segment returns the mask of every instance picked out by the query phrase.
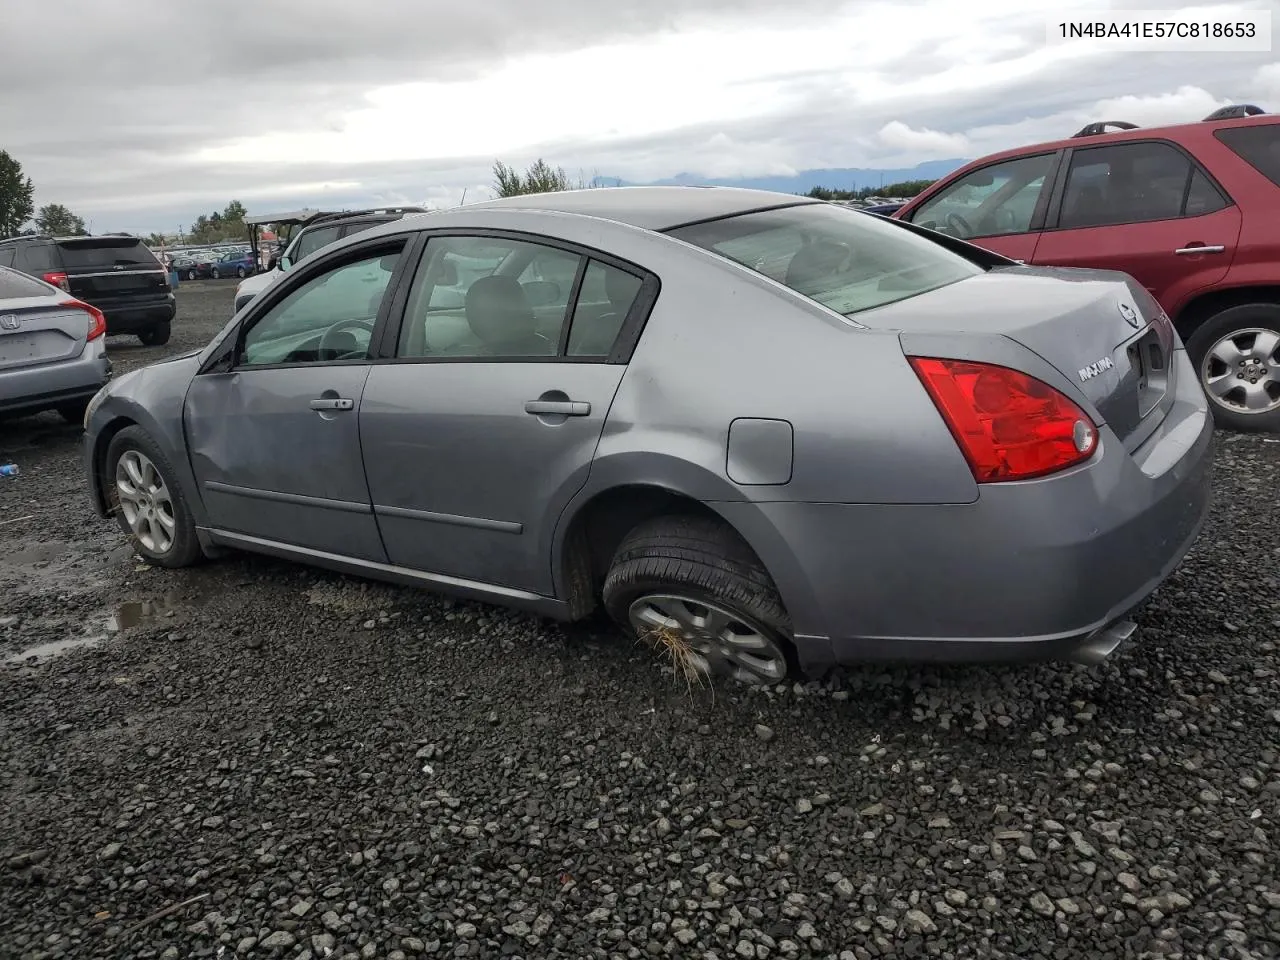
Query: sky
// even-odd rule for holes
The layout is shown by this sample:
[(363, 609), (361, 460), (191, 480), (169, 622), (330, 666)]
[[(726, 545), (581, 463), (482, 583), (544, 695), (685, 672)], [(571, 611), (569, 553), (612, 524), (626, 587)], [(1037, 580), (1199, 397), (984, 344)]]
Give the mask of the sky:
[[(5, 3), (5, 54), (0, 59), (0, 143), (35, 181), (37, 204), (61, 202), (86, 219), (92, 231), (171, 232), (237, 198), (254, 214), (312, 206), (336, 209), (397, 203), (448, 206), (490, 197), (495, 158), (521, 168), (540, 156), (584, 181), (598, 175), (640, 182), (687, 173), (713, 178), (786, 174), (812, 168), (901, 168), (932, 159), (964, 158), (1067, 135), (1093, 119), (1123, 119), (1143, 125), (1198, 120), (1224, 103), (1248, 102), (1280, 112), (1280, 41), (1268, 52), (1214, 53), (1123, 51), (1046, 44), (1045, 25), (1065, 4), (1025, 0), (788, 0), (360, 0), (290, 0), (206, 5), (170, 0), (57, 0), (51, 5)], [(1067, 10), (1193, 9), (1174, 0), (1074, 1)], [(1274, 0), (1195, 4), (1209, 15), (1280, 8)]]

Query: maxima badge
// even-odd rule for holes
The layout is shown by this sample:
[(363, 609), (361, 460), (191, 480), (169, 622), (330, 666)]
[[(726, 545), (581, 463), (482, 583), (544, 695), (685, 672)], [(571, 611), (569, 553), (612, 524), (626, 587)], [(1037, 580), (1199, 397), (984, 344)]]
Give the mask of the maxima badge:
[(1114, 364), (1110, 357), (1103, 357), (1097, 361), (1079, 370), (1078, 373), (1081, 382), (1086, 382), (1096, 377), (1105, 371), (1113, 368)]

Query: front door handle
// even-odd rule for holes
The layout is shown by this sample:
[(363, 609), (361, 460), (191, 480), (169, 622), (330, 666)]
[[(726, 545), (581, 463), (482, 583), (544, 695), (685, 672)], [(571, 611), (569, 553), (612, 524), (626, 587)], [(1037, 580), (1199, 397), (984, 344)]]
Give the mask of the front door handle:
[(586, 416), (590, 414), (591, 408), (590, 402), (565, 400), (533, 400), (526, 402), (524, 408), (527, 414), (538, 415)]
[(1192, 245), (1176, 249), (1174, 252), (1177, 255), (1190, 255), (1211, 254), (1223, 253), (1226, 249), (1225, 245), (1201, 245)]
[(343, 411), (352, 410), (354, 406), (354, 401), (347, 398), (318, 398), (310, 401), (310, 408), (319, 411), (327, 411), (334, 410)]

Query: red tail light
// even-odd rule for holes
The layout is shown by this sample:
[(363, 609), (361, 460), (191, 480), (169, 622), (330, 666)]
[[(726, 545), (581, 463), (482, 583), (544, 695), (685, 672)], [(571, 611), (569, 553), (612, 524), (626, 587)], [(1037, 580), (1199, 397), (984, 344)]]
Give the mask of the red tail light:
[(89, 322), (87, 337), (87, 341), (92, 341), (104, 335), (106, 331), (106, 322), (105, 315), (95, 306), (76, 299), (71, 299), (61, 302), (66, 306), (81, 310), (88, 314)]
[(952, 432), (979, 483), (1020, 480), (1051, 474), (1087, 460), (1095, 452), (1098, 441), (1098, 428), (1080, 407), (1053, 387), (1018, 371), (995, 365), (956, 360), (915, 357), (910, 362)]
[(60, 288), (64, 291), (69, 292), (69, 282), (66, 272), (47, 272), (42, 275), (42, 278), (45, 282)]

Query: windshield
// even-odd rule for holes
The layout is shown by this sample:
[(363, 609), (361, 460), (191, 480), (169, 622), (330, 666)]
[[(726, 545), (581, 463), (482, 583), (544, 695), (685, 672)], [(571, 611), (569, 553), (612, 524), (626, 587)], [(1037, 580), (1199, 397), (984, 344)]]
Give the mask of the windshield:
[(712, 251), (763, 274), (845, 316), (922, 294), (984, 272), (983, 268), (925, 238), (874, 215), (832, 204), (819, 203), (748, 213), (668, 231), (673, 236)]

